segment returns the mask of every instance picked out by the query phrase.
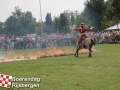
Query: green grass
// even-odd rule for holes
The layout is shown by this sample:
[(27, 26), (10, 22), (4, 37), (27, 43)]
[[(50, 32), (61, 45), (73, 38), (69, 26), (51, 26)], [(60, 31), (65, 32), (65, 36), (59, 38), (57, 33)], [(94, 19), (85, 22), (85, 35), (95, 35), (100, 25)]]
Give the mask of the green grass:
[[(7, 74), (5, 75), (10, 75), (16, 77), (23, 77), (28, 78), (33, 77), (37, 77), (41, 78), (40, 87), (41, 88), (36, 88), (32, 90), (120, 90), (120, 48), (120, 44), (105, 44), (101, 45), (96, 45), (96, 49), (100, 52), (93, 53), (92, 55), (93, 57), (88, 59), (87, 54), (81, 55), (77, 58), (73, 56), (66, 56), (47, 58), (43, 58), (36, 60), (16, 61), (14, 62), (0, 63), (0, 73)], [(39, 49), (34, 49), (30, 50), (19, 50), (15, 51), (15, 53), (20, 52), (20, 53), (24, 51), (24, 53), (30, 52), (34, 52), (38, 50)], [(61, 49), (70, 48), (74, 51), (76, 49), (73, 47), (65, 47)], [(31, 90), (28, 88), (20, 88), (20, 90)], [(2, 88), (0, 86), (0, 90), (6, 90), (8, 89)], [(17, 90), (19, 89), (13, 88), (10, 89), (13, 90)], [(5, 51), (1, 53), (6, 53)]]

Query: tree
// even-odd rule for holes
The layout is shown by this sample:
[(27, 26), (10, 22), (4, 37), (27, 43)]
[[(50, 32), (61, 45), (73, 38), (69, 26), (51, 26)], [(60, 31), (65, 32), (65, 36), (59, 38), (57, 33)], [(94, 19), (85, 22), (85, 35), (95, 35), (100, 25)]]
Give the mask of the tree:
[(15, 6), (15, 11), (11, 13), (13, 14), (9, 17), (8, 18), (5, 22), (5, 26), (6, 34), (13, 35), (13, 34), (16, 35), (25, 35), (32, 32), (34, 33), (35, 27), (34, 28), (31, 26), (29, 25), (33, 25), (30, 23), (35, 22), (35, 18), (33, 18), (32, 13), (29, 11), (25, 12), (21, 12), (23, 11), (17, 6), (16, 8)]
[(80, 27), (80, 23), (82, 22), (85, 22), (85, 25), (88, 25), (89, 23), (88, 19), (81, 14), (77, 16), (75, 20), (76, 27)]
[(50, 33), (53, 31), (52, 26), (52, 20), (51, 13), (47, 13), (45, 20), (46, 27), (47, 27), (45, 32)]
[(70, 25), (73, 29), (74, 21), (75, 23), (75, 18), (74, 13), (71, 13), (71, 21)]
[(58, 17), (54, 17), (53, 22), (53, 32), (55, 32), (59, 31), (59, 26), (60, 18)]
[(69, 26), (73, 27), (74, 23), (77, 13), (77, 11), (74, 12), (69, 10), (65, 10), (64, 13), (65, 17), (67, 18), (68, 24)]
[(68, 21), (67, 18), (66, 18), (64, 13), (61, 13), (60, 16), (60, 20), (59, 25), (60, 33), (64, 33), (68, 32), (68, 27), (67, 29), (68, 25)]
[(68, 22), (69, 26), (71, 23), (71, 11), (69, 10), (65, 10), (64, 13), (63, 13)]
[(15, 35), (16, 33), (16, 29), (17, 31), (16, 26), (17, 23), (16, 18), (15, 20), (13, 16), (10, 16), (5, 22), (5, 32), (6, 30), (5, 34), (9, 35), (13, 35), (11, 34)]
[(120, 11), (119, 13), (120, 7), (120, 0), (113, 0), (112, 4), (113, 10), (114, 15), (119, 19), (120, 19)]
[[(23, 25), (25, 30), (25, 34), (27, 34), (31, 32), (31, 29), (34, 34), (35, 27), (33, 28), (32, 26), (34, 25), (32, 23), (36, 22), (35, 21), (35, 19), (33, 17), (31, 12), (29, 11), (28, 11), (23, 14), (24, 16), (21, 18), (24, 19), (24, 22), (21, 21), (20, 24), (22, 24), (20, 25), (25, 24)], [(33, 25), (31, 26), (29, 25)], [(31, 28), (30, 29), (30, 27), (31, 27)]]
[(3, 33), (5, 33), (5, 29), (4, 28), (5, 26), (3, 22), (0, 22), (0, 34)]
[(101, 28), (104, 29), (109, 27), (115, 24), (115, 22), (113, 18), (114, 17), (113, 13), (113, 9), (111, 5), (112, 5), (113, 0), (109, 0), (105, 1), (105, 9), (103, 13), (103, 19), (101, 23)]
[(85, 3), (84, 15), (90, 20), (97, 29), (101, 29), (101, 22), (103, 18), (103, 14), (105, 7), (104, 8), (105, 4), (104, 6), (104, 0), (87, 0)]
[[(113, 9), (113, 13), (116, 19), (117, 27), (118, 25), (118, 24), (120, 17), (120, 10), (119, 12), (120, 8), (120, 0), (113, 0), (112, 5)], [(119, 27), (118, 28), (119, 30)]]

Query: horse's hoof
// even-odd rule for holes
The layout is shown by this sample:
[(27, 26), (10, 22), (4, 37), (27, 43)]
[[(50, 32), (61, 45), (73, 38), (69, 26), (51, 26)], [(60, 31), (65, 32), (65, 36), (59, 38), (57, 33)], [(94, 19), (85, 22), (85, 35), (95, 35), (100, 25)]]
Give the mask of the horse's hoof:
[(88, 55), (88, 57), (92, 58), (92, 56)]
[(76, 56), (76, 53), (73, 55)]
[(78, 57), (77, 55), (76, 57)]

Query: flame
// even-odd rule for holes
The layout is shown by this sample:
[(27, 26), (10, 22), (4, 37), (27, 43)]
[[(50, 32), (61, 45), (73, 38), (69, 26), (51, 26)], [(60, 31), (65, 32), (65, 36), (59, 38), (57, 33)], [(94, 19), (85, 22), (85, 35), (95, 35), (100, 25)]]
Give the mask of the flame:
[[(88, 49), (84, 49), (84, 48), (80, 50), (79, 53), (84, 54), (90, 53), (89, 52), (89, 50)], [(96, 52), (97, 51), (94, 45), (92, 48), (92, 52)]]
[[(21, 55), (16, 55), (14, 51), (10, 51), (7, 56), (7, 58), (3, 59), (5, 58), (1, 58), (0, 61), (1, 62), (6, 62), (20, 60), (27, 60), (31, 59), (34, 60), (45, 57), (61, 56), (67, 55), (69, 55), (73, 54), (71, 55), (75, 54), (69, 49), (67, 49), (64, 51), (60, 49), (55, 48), (57, 47), (53, 47), (51, 48), (47, 48), (47, 50), (45, 51), (41, 51), (43, 52), (37, 51), (36, 53), (32, 54), (28, 53), (30, 54), (24, 55), (24, 53), (20, 54)], [(80, 52), (78, 53), (85, 54), (89, 52), (88, 49), (82, 49), (79, 51)], [(94, 46), (93, 48), (91, 49), (95, 51), (96, 50)]]
[(89, 52), (88, 49), (82, 49), (78, 52), (84, 54), (85, 54)]

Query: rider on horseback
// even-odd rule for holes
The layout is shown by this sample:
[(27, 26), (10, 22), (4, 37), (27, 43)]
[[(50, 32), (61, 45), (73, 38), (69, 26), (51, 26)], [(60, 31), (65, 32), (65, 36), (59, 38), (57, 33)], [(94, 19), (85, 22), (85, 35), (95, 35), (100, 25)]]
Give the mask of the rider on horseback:
[(87, 39), (87, 36), (85, 32), (85, 31), (89, 31), (91, 29), (89, 28), (84, 28), (85, 23), (83, 22), (81, 22), (80, 25), (81, 27), (80, 28), (76, 28), (73, 30), (78, 31), (79, 31), (80, 35), (81, 35), (78, 41), (78, 45), (79, 43), (81, 47), (82, 42), (86, 37)]

